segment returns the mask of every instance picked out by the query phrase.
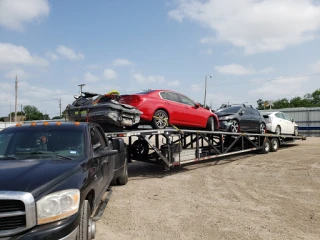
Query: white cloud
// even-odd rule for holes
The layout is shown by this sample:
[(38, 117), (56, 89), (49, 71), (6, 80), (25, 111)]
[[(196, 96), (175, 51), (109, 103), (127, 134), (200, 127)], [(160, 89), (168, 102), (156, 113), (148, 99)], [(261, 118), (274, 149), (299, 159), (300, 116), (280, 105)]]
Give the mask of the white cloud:
[(275, 71), (275, 69), (271, 67), (266, 67), (268, 68), (261, 69), (260, 72), (263, 73), (270, 73)]
[(118, 58), (120, 59), (116, 59), (113, 61), (113, 65), (116, 66), (128, 66), (133, 65), (133, 63), (127, 59), (123, 58)]
[(56, 53), (55, 55), (55, 53), (51, 51), (47, 51), (46, 53), (46, 57), (53, 61), (57, 61), (59, 57), (58, 57)]
[(99, 77), (96, 76), (89, 72), (86, 72), (84, 75), (84, 80), (88, 82), (96, 82), (100, 80)]
[(180, 81), (176, 80), (175, 81), (169, 82), (168, 81), (168, 86), (172, 87), (176, 87), (180, 86)]
[(117, 77), (117, 73), (112, 69), (105, 69), (104, 72), (104, 76), (108, 79), (113, 79)]
[(225, 41), (244, 49), (247, 54), (252, 54), (262, 52), (281, 50), (291, 45), (296, 45), (314, 39), (320, 28), (320, 6), (315, 1), (307, 0), (254, 0), (226, 1), (216, 0), (200, 1), (202, 0), (177, 0), (179, 6), (168, 13), (169, 17), (181, 22), (185, 19), (189, 19), (203, 26), (212, 30), (214, 37), (205, 38), (200, 41), (203, 43), (208, 43), (214, 41)]
[(37, 19), (48, 16), (50, 9), (48, 0), (29, 0), (25, 1), (17, 0), (0, 0), (0, 25), (1, 25), (9, 29), (16, 30), (23, 30), (23, 23), (30, 22)]
[(213, 50), (210, 48), (206, 50), (206, 54), (210, 56), (211, 55), (213, 54)]
[(33, 55), (31, 55), (29, 51), (25, 48), (22, 46), (14, 45), (10, 43), (0, 43), (0, 64), (7, 65), (12, 65), (16, 64), (29, 65), (44, 66), (48, 65), (48, 61), (46, 59)]
[(30, 76), (26, 71), (20, 68), (16, 69), (10, 71), (5, 74), (5, 77), (9, 79), (15, 79), (16, 76), (18, 76), (19, 81), (22, 80), (28, 79)]
[(315, 73), (320, 73), (320, 59), (319, 61), (315, 63), (310, 66), (312, 71)]
[(204, 90), (204, 86), (197, 84), (192, 84), (191, 86), (191, 90), (195, 92), (205, 91)]
[(56, 50), (58, 54), (72, 61), (74, 61), (81, 60), (85, 58), (84, 54), (81, 53), (77, 53), (72, 49), (62, 45), (59, 45)]
[(86, 66), (87, 68), (92, 69), (97, 69), (101, 67), (101, 66), (94, 64), (90, 64)]
[(296, 96), (305, 94), (304, 87), (309, 80), (309, 77), (297, 77), (295, 78), (284, 78), (282, 79), (280, 78), (276, 80), (267, 82), (261, 81), (261, 86), (257, 88), (250, 91), (250, 94), (259, 98), (266, 99), (275, 99), (282, 98), (286, 96), (291, 96), (296, 95)]
[(250, 68), (246, 68), (241, 65), (235, 64), (228, 64), (230, 65), (216, 66), (215, 67), (216, 71), (217, 71), (222, 74), (239, 75), (245, 75), (254, 74), (256, 71), (254, 69)]
[(152, 75), (148, 76), (144, 76), (144, 75), (139, 73), (135, 73), (134, 72), (133, 77), (137, 82), (141, 84), (156, 83), (163, 83), (165, 82), (165, 78), (163, 76), (159, 76), (155, 75), (157, 76)]

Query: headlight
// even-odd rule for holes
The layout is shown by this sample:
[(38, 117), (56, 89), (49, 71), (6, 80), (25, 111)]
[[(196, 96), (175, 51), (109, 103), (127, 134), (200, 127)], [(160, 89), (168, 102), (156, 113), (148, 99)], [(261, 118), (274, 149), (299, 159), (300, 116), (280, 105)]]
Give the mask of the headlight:
[(37, 221), (39, 225), (47, 223), (56, 221), (70, 216), (78, 212), (79, 207), (80, 195), (80, 191), (77, 189), (68, 189), (70, 190), (65, 190), (53, 193), (48, 195), (37, 201)]
[(230, 120), (229, 119), (229, 117), (225, 117), (227, 116), (223, 117), (219, 117), (219, 120), (224, 121)]

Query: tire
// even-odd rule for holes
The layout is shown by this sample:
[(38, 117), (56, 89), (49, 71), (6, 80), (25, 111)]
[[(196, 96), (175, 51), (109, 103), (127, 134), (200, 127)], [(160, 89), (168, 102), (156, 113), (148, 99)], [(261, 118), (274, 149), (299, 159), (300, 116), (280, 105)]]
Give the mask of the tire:
[(281, 135), (281, 128), (278, 124), (275, 130), (275, 134), (280, 135)]
[(298, 136), (299, 131), (298, 133), (298, 127), (295, 127), (294, 130), (294, 136)]
[[(93, 227), (91, 226), (95, 224), (90, 218), (91, 212), (90, 205), (88, 201), (89, 200), (85, 200), (82, 205), (80, 214), (80, 218), (79, 229), (76, 240), (90, 240), (94, 238), (95, 233), (95, 227)], [(93, 230), (94, 232), (92, 232), (92, 228)]]
[(149, 152), (149, 145), (146, 141), (142, 139), (137, 139), (139, 140), (134, 141), (132, 145), (130, 147), (130, 151), (129, 151), (131, 155), (131, 159), (139, 158), (143, 158), (148, 156)]
[(168, 115), (166, 111), (160, 109), (160, 110), (155, 111), (154, 115), (153, 116), (152, 123), (152, 127), (155, 129), (165, 129), (168, 125), (169, 116)]
[(120, 185), (126, 185), (128, 181), (128, 167), (127, 156), (127, 152), (125, 152), (125, 158), (124, 167), (120, 176), (118, 177), (117, 182)]
[(239, 132), (239, 122), (237, 120), (233, 119), (231, 124), (230, 127), (230, 132), (236, 133)]
[(262, 147), (261, 152), (263, 154), (267, 154), (269, 153), (271, 148), (271, 144), (269, 139), (265, 138), (261, 147)]
[(211, 131), (213, 132), (215, 129), (215, 125), (213, 117), (209, 117), (208, 121), (207, 122), (206, 130)]
[(266, 125), (264, 123), (260, 123), (259, 129), (259, 133), (261, 134), (265, 134), (266, 132)]
[(279, 140), (276, 138), (272, 138), (270, 141), (270, 152), (277, 152), (279, 148)]

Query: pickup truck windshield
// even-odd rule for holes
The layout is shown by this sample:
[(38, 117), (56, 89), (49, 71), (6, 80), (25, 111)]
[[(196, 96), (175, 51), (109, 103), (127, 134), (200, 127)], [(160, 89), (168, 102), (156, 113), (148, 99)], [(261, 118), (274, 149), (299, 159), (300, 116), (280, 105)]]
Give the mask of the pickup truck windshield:
[(82, 129), (57, 129), (33, 128), (31, 132), (30, 129), (22, 129), (18, 131), (6, 132), (0, 132), (0, 160), (5, 159), (17, 159), (40, 158), (69, 159), (69, 160), (81, 158), (84, 156), (84, 135)]

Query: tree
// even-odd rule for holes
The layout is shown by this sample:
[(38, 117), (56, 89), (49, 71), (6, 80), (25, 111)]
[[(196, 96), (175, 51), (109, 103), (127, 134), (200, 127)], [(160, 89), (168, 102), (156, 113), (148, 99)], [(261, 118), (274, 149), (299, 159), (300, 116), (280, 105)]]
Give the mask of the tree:
[(312, 98), (312, 103), (317, 106), (320, 106), (320, 89), (316, 90), (311, 94)]
[(27, 105), (23, 107), (24, 113), (25, 111), (26, 119), (27, 120), (41, 120), (43, 119), (43, 115), (35, 106)]
[(259, 110), (263, 110), (264, 108), (263, 103), (265, 102), (261, 99), (259, 99), (258, 101), (257, 99), (258, 109)]

